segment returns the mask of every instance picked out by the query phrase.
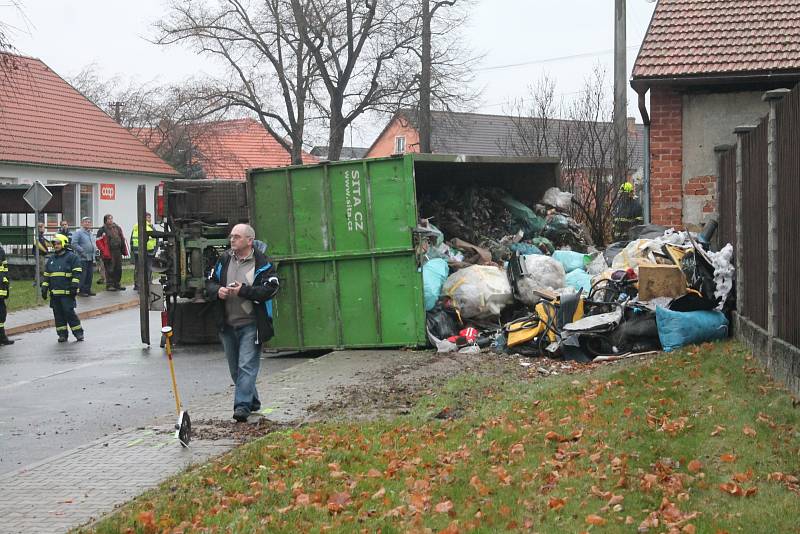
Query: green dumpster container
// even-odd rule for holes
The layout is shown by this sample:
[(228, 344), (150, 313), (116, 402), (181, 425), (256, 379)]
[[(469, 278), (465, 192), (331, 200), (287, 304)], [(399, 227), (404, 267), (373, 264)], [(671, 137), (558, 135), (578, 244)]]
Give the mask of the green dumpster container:
[(254, 169), (248, 175), (250, 219), (258, 238), (269, 244), (268, 253), (277, 266), (282, 288), (272, 307), (276, 334), (268, 344), (270, 348), (284, 350), (421, 346), (427, 344), (421, 273), (412, 232), (418, 221), (417, 193), (431, 188), (464, 187), (473, 184), (501, 186), (520, 200), (538, 200), (546, 189), (559, 183), (560, 162), (552, 158), (517, 158), (407, 154), (395, 157), (335, 162), (275, 169)]

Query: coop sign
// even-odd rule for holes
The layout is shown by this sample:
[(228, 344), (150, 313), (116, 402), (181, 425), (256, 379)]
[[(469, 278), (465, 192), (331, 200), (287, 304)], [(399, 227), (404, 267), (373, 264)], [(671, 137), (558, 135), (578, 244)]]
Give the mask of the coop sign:
[(115, 200), (115, 184), (100, 184), (100, 200)]
[(364, 220), (365, 216), (363, 207), (362, 190), (363, 181), (358, 170), (345, 171), (345, 201), (347, 228), (350, 232), (364, 230)]

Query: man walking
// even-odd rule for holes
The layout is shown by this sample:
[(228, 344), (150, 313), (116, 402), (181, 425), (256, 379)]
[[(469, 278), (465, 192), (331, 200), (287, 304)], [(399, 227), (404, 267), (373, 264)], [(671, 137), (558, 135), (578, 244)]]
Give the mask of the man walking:
[(268, 341), (274, 334), (272, 319), (272, 298), (278, 293), (279, 283), (275, 268), (266, 256), (253, 248), (255, 233), (251, 226), (239, 223), (230, 232), (230, 249), (223, 254), (214, 267), (206, 284), (207, 296), (211, 302), (215, 302), (220, 336), (229, 365), (230, 374), (235, 386), (233, 418), (240, 423), (246, 421), (251, 412), (260, 410), (261, 405), (256, 388), (256, 381), (259, 370), (262, 343)]
[(106, 289), (110, 291), (125, 290), (126, 288), (120, 285), (122, 270), (122, 257), (128, 253), (123, 231), (113, 220), (113, 216), (107, 213), (104, 217), (104, 224), (98, 232), (98, 235), (103, 242), (103, 245), (98, 244), (103, 254), (103, 259), (105, 270), (105, 275)]
[(57, 233), (52, 240), (54, 252), (48, 259), (45, 269), (45, 280), (42, 285), (42, 298), (46, 300), (49, 292), (50, 296), (50, 305), (53, 311), (55, 324), (59, 342), (67, 342), (69, 330), (71, 330), (77, 341), (84, 341), (84, 333), (79, 319), (75, 311), (76, 304), (75, 297), (78, 291), (82, 270), (79, 257), (67, 248), (69, 242), (66, 236)]
[(81, 227), (74, 232), (71, 239), (72, 248), (78, 256), (81, 262), (82, 273), (79, 291), (80, 296), (93, 296), (97, 294), (92, 291), (92, 282), (94, 267), (94, 262), (97, 250), (94, 237), (92, 235), (91, 230), (92, 220), (88, 217), (81, 218)]
[(8, 276), (8, 270), (6, 257), (4, 249), (0, 245), (0, 345), (9, 345), (14, 343), (14, 341), (8, 338), (5, 331), (5, 323), (7, 315), (6, 301), (9, 296), (10, 290), (10, 282)]

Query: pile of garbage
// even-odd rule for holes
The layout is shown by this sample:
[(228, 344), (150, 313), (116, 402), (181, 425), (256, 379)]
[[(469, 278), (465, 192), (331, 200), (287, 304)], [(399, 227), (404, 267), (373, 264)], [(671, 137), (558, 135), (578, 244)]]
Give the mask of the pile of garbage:
[(639, 353), (661, 350), (670, 351), (687, 344), (728, 337), (729, 313), (734, 308), (732, 248), (730, 244), (715, 252), (709, 244), (710, 235), (696, 235), (650, 225), (632, 230), (638, 238), (611, 245), (604, 252), (593, 249), (586, 232), (569, 214), (571, 195), (552, 187), (532, 210), (500, 189), (468, 188), (461, 198), (450, 192), (420, 201), (430, 218), (422, 219), (417, 230), (417, 251), (422, 265), (428, 337), (439, 352), (476, 352), (486, 349), (529, 356), (549, 356), (582, 362), (612, 360)]

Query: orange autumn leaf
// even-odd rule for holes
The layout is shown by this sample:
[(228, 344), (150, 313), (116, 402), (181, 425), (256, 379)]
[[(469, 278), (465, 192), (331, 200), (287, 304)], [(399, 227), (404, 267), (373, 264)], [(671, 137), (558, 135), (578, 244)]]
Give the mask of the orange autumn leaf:
[(700, 471), (703, 467), (701, 462), (700, 461), (695, 459), (690, 461), (687, 466), (688, 470), (692, 473), (696, 473)]
[(295, 504), (299, 506), (306, 506), (310, 504), (311, 500), (310, 496), (309, 495), (304, 493), (299, 493), (295, 498)]
[(452, 511), (454, 507), (452, 501), (449, 500), (438, 503), (434, 508), (435, 513), (448, 513)]
[(511, 447), (509, 452), (510, 456), (519, 456), (524, 457), (525, 455), (525, 449), (523, 444), (521, 443), (516, 443)]
[(351, 497), (349, 493), (345, 492), (338, 492), (340, 493), (335, 493), (329, 497), (327, 505), (328, 510), (333, 513), (336, 513), (341, 511), (347, 506), (351, 503)]
[(630, 417), (631, 416), (633, 412), (631, 408), (630, 407), (626, 407), (623, 411), (623, 415), (626, 417)]
[(730, 454), (724, 454), (720, 456), (720, 460), (723, 462), (727, 463), (731, 463), (736, 461), (736, 455)]
[(383, 476), (382, 472), (374, 468), (371, 468), (367, 473), (367, 477), (372, 478), (380, 478)]
[(453, 521), (444, 529), (438, 532), (440, 533), (437, 534), (458, 534), (461, 532), (458, 527), (458, 523), (455, 521)]
[(424, 511), (428, 509), (430, 501), (430, 496), (425, 494), (419, 493), (414, 493), (410, 495), (409, 504), (418, 511)]
[(734, 483), (729, 482), (727, 483), (719, 484), (719, 489), (728, 494), (735, 496), (743, 496), (744, 492), (740, 486)]
[(550, 498), (548, 504), (549, 508), (553, 510), (558, 510), (564, 507), (566, 503), (565, 499), (557, 498)]
[(138, 522), (146, 529), (155, 529), (154, 515), (154, 511), (148, 511), (146, 512), (140, 512), (137, 517)]
[(489, 488), (484, 484), (482, 482), (478, 476), (475, 475), (470, 478), (470, 485), (477, 491), (479, 495), (484, 496), (488, 495), (490, 492)]
[(725, 427), (720, 425), (716, 425), (714, 431), (712, 431), (710, 435), (712, 436), (716, 436), (720, 434), (721, 432), (725, 430)]
[(602, 525), (606, 524), (606, 520), (598, 515), (590, 514), (585, 519), (587, 524), (598, 526), (602, 526)]
[(743, 433), (748, 436), (751, 437), (756, 437), (757, 433), (754, 429), (746, 425), (743, 429)]
[(385, 487), (382, 487), (370, 497), (374, 500), (382, 498), (386, 493), (386, 491)]
[(742, 483), (749, 481), (752, 478), (753, 474), (752, 468), (747, 471), (743, 473), (735, 473), (732, 478), (737, 482)]
[(545, 434), (545, 439), (549, 441), (560, 441), (561, 439), (559, 435), (555, 432), (554, 431), (550, 431)]

